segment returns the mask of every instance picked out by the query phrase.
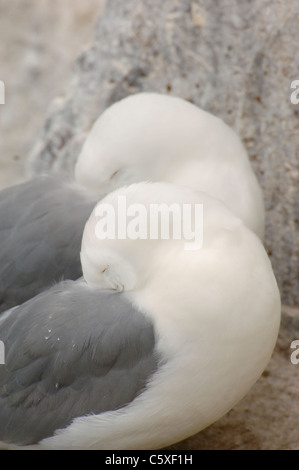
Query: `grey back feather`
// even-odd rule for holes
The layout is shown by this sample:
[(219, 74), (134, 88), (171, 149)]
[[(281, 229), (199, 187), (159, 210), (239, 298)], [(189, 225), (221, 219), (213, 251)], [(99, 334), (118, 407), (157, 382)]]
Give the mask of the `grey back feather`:
[(0, 192), (0, 313), (26, 301), (55, 283), (65, 279), (75, 280), (82, 276), (80, 260), (80, 249), (82, 236), (85, 224), (96, 202), (94, 198), (66, 180), (51, 176), (37, 178), (23, 184), (6, 189)]
[(155, 352), (155, 335), (154, 328), (150, 320), (132, 306), (122, 293), (115, 293), (111, 291), (91, 291), (83, 280), (64, 282), (45, 292), (16, 309), (6, 318), (0, 321), (0, 339), (5, 343), (6, 359), (6, 366), (0, 366), (0, 441), (24, 445), (33, 444), (53, 435), (56, 430), (64, 428), (70, 424), (74, 418), (119, 409), (129, 403), (142, 392), (147, 382), (158, 366), (158, 358)]

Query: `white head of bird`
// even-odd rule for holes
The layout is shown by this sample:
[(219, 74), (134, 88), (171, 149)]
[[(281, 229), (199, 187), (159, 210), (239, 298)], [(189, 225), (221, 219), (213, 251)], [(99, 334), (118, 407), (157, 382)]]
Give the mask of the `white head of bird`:
[(155, 93), (140, 93), (126, 98), (114, 104), (105, 111), (95, 123), (88, 136), (80, 154), (75, 169), (76, 180), (86, 187), (102, 194), (112, 191), (124, 185), (142, 181), (162, 181), (177, 184), (208, 193), (212, 196), (221, 200), (253, 230), (262, 238), (264, 230), (264, 210), (262, 193), (250, 164), (244, 147), (236, 133), (220, 119), (190, 103), (182, 99)]
[[(158, 310), (160, 303), (167, 303), (171, 307), (181, 305), (183, 310), (188, 304), (195, 315), (200, 305), (205, 305), (205, 314), (216, 315), (223, 322), (225, 318), (223, 311), (224, 305), (233, 314), (247, 318), (246, 322), (250, 322), (256, 313), (261, 319), (277, 315), (275, 305), (280, 297), (269, 259), (259, 239), (221, 202), (203, 193), (165, 183), (138, 183), (112, 192), (97, 205), (86, 225), (82, 242), (81, 258), (84, 276), (88, 284), (94, 288), (107, 288), (125, 291), (148, 293)], [(118, 202), (120, 197), (126, 197), (127, 205), (142, 204), (149, 212), (149, 205), (156, 204), (177, 205), (182, 208), (185, 204), (203, 206), (202, 234), (202, 244), (198, 250), (186, 250), (186, 241), (182, 235), (181, 240), (170, 235), (175, 231), (174, 218), (169, 217), (170, 236), (168, 240), (158, 238), (133, 239), (126, 237), (112, 239), (106, 236), (100, 237), (97, 228), (99, 222), (98, 211), (99, 205), (109, 205), (113, 207), (118, 220), (124, 220)], [(191, 212), (193, 229), (200, 226), (195, 223), (196, 211)], [(246, 296), (248, 305), (244, 301)]]

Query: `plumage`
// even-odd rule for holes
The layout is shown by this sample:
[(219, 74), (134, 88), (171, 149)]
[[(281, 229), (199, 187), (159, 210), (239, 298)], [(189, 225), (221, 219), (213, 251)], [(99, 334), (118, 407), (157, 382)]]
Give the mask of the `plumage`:
[(69, 181), (55, 176), (44, 176), (17, 186), (0, 191), (0, 313), (26, 301), (62, 279), (77, 279), (82, 276), (82, 272), (79, 253), (84, 226), (94, 206), (96, 200), (95, 196), (90, 194)]
[(162, 181), (202, 191), (222, 201), (250, 228), (262, 239), (264, 234), (264, 205), (262, 192), (252, 168), (245, 148), (237, 134), (221, 119), (180, 98), (157, 93), (139, 93), (125, 98), (108, 108), (96, 121), (87, 137), (78, 160), (75, 170), (77, 181), (89, 188), (100, 189), (105, 194), (124, 185), (142, 181)]
[(262, 238), (264, 230), (264, 211), (262, 194), (244, 148), (238, 136), (220, 119), (179, 98), (153, 93), (141, 93), (129, 97), (111, 106), (97, 120), (87, 138), (77, 162), (75, 171), (76, 181), (66, 181), (57, 176), (42, 177), (0, 192), (0, 312), (22, 303), (62, 279), (77, 279), (82, 274), (78, 259), (79, 245), (84, 225), (94, 205), (100, 196), (124, 185), (142, 181), (164, 181), (203, 191), (221, 200), (254, 231)]
[(83, 280), (74, 282), (66, 281), (41, 294), (13, 311), (0, 322), (1, 338), (5, 345), (6, 355), (6, 367), (0, 369), (0, 441), (11, 442), (21, 445), (33, 444), (53, 435), (55, 430), (67, 427), (74, 418), (118, 409), (128, 404), (141, 393), (148, 379), (157, 368), (158, 358), (154, 353), (155, 339), (152, 323), (127, 300), (124, 294), (107, 291), (91, 291)]
[[(99, 204), (110, 204), (119, 216), (119, 197), (125, 197), (128, 205), (139, 203), (147, 210), (151, 204), (203, 205), (203, 246), (199, 249), (191, 251), (185, 249), (184, 238), (154, 239), (99, 239), (97, 205), (86, 224), (82, 240), (81, 257), (84, 281), (63, 283), (5, 314), (0, 324), (0, 340), (4, 341), (6, 352), (6, 366), (0, 366), (0, 439), (6, 447), (22, 444), (33, 444), (35, 449), (157, 449), (167, 446), (198, 432), (218, 419), (235, 405), (255, 383), (269, 362), (276, 342), (280, 320), (280, 296), (270, 262), (261, 242), (223, 203), (203, 193), (164, 183), (138, 183), (107, 195)], [(175, 228), (171, 216), (168, 223)]]

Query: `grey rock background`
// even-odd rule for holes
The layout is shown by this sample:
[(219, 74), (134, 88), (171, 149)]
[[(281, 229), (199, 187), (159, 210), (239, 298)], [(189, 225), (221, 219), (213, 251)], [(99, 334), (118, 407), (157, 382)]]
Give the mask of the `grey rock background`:
[[(285, 304), (278, 344), (268, 368), (250, 393), (229, 413), (216, 423), (196, 436), (176, 445), (172, 449), (299, 449), (299, 406), (298, 401), (299, 367), (290, 362), (290, 343), (299, 337), (299, 267), (299, 106), (291, 103), (291, 82), (299, 77), (299, 3), (295, 0), (252, 0), (247, 2), (240, 0), (142, 0), (107, 0), (106, 6), (97, 23), (91, 44), (82, 50), (81, 40), (76, 49), (81, 52), (74, 65), (71, 76), (64, 73), (59, 89), (52, 90), (47, 81), (41, 81), (41, 75), (35, 75), (36, 91), (42, 95), (45, 89), (49, 103), (54, 94), (62, 93), (52, 103), (46, 115), (39, 138), (28, 138), (27, 150), (35, 139), (35, 143), (30, 152), (27, 177), (48, 171), (69, 172), (72, 168), (87, 134), (98, 115), (112, 103), (130, 94), (142, 91), (158, 91), (180, 96), (221, 117), (238, 132), (243, 140), (264, 192), (267, 215), (266, 244)], [(29, 129), (30, 125), (23, 112), (21, 122)], [(61, 51), (67, 47), (68, 41), (61, 43)], [(53, 37), (52, 45), (59, 49)], [(34, 120), (35, 132), (39, 122)]]
[(36, 140), (46, 116), (49, 105), (54, 98), (65, 90), (71, 77), (73, 65), (78, 52), (92, 40), (94, 27), (102, 8), (103, 0), (0, 0), (0, 78), (6, 85), (6, 106), (0, 106), (0, 188), (22, 181), (25, 177), (25, 169), (29, 152)]

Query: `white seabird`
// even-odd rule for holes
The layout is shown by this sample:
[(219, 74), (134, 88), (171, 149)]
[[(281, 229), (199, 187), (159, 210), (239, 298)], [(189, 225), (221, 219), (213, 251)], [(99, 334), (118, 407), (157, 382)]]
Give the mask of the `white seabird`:
[(62, 279), (75, 280), (82, 275), (79, 257), (79, 248), (84, 225), (98, 199), (113, 190), (124, 185), (145, 180), (169, 182), (204, 191), (226, 203), (246, 224), (262, 238), (264, 227), (264, 215), (262, 194), (244, 148), (238, 136), (221, 120), (181, 99), (154, 93), (141, 93), (127, 98), (108, 108), (94, 125), (84, 145), (75, 169), (76, 183), (57, 176), (45, 176), (0, 192), (0, 313), (26, 301)]
[(223, 201), (250, 228), (262, 239), (264, 234), (264, 206), (262, 192), (252, 168), (245, 148), (237, 134), (219, 118), (180, 98), (156, 93), (140, 93), (128, 97), (116, 103), (109, 108), (98, 118), (90, 132), (83, 147), (75, 169), (77, 180), (86, 186), (92, 188), (100, 188), (107, 193), (123, 185), (141, 181), (162, 181), (180, 185), (205, 192)]
[[(9, 448), (15, 446), (33, 446), (37, 449), (158, 449), (174, 443), (196, 433), (221, 417), (245, 395), (259, 377), (270, 359), (277, 337), (280, 320), (280, 297), (270, 262), (259, 238), (220, 202), (204, 194), (162, 183), (141, 183), (117, 190), (100, 202), (112, 206), (117, 216), (119, 196), (126, 196), (127, 206), (138, 203), (148, 208), (149, 204), (204, 204), (203, 244), (201, 249), (193, 251), (185, 250), (185, 239), (154, 240), (108, 239), (99, 241), (98, 208), (93, 211), (84, 231), (81, 255), (83, 271), (87, 284), (82, 280), (61, 283), (10, 312), (0, 322), (0, 338), (5, 345), (7, 365), (0, 367), (0, 440)], [(170, 216), (170, 227), (175, 228)]]

